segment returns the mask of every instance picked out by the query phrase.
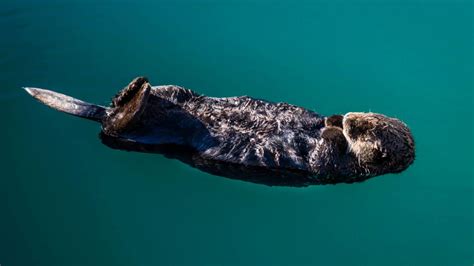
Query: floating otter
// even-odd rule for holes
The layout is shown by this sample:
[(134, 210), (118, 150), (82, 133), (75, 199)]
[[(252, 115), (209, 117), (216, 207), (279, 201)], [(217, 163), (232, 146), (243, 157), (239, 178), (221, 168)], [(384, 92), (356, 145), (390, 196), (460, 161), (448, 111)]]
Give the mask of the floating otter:
[(388, 173), (398, 173), (406, 169), (414, 160), (414, 140), (407, 126), (399, 120), (375, 113), (350, 113), (325, 117), (309, 110), (285, 103), (274, 103), (245, 96), (224, 98), (206, 97), (178, 86), (151, 86), (146, 78), (140, 77), (135, 79), (112, 99), (110, 108), (84, 102), (68, 96), (47, 90), (35, 88), (24, 88), (28, 93), (43, 103), (57, 110), (102, 123), (100, 136), (103, 143), (112, 148), (133, 151), (160, 153), (212, 174), (269, 185), (306, 186), (311, 184), (348, 183), (362, 181), (371, 177)]

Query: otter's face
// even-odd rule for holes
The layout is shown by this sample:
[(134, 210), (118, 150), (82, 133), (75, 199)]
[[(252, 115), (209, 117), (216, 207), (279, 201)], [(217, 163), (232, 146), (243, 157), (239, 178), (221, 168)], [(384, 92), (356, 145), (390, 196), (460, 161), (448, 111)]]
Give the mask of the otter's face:
[(370, 174), (396, 173), (405, 170), (413, 161), (415, 156), (414, 151), (414, 141), (411, 133), (407, 126), (401, 121), (397, 119), (374, 113), (347, 113), (343, 119), (343, 132), (349, 144), (350, 151), (355, 155), (358, 160), (359, 165), (365, 169)]

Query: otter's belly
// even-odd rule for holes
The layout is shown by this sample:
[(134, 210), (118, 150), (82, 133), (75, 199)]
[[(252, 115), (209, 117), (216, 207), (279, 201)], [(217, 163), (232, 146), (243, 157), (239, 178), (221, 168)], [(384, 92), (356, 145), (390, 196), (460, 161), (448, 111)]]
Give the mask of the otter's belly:
[(221, 132), (215, 132), (212, 137), (217, 141), (216, 145), (212, 146), (200, 151), (200, 154), (205, 158), (250, 166), (257, 166), (281, 169), (294, 169), (306, 171), (310, 171), (309, 158), (309, 154), (311, 147), (310, 142), (315, 142), (310, 137), (303, 135), (299, 135), (292, 132), (286, 132), (278, 134), (267, 135), (249, 132), (243, 133), (239, 132), (235, 132), (224, 134)]

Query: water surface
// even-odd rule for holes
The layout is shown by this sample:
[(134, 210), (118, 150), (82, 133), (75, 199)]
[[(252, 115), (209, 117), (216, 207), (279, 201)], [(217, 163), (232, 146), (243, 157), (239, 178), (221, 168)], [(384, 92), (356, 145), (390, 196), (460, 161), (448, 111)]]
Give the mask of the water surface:
[[(0, 6), (0, 101), (2, 112), (0, 164), (3, 170), (0, 180), (0, 265), (230, 265), (470, 265), (474, 264), (473, 195), (473, 7), (471, 1), (307, 1), (298, 3), (238, 1), (61, 1), (5, 0)], [(35, 102), (19, 87), (34, 86), (52, 89), (95, 103), (107, 104), (113, 95), (137, 75), (147, 75), (153, 84), (177, 84), (211, 96), (231, 96), (246, 95), (300, 105), (326, 115), (351, 111), (374, 111), (400, 118), (410, 126), (415, 136), (417, 151), (415, 164), (402, 174), (381, 176), (359, 184), (317, 186), (301, 189), (264, 186), (210, 175), (158, 155), (116, 151), (103, 146), (98, 139), (99, 124), (55, 112)]]

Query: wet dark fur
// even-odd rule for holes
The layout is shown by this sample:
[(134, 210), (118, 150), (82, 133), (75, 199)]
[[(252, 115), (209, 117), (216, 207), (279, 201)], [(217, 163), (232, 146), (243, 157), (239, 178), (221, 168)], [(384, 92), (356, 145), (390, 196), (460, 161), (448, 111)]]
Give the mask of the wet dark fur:
[[(363, 163), (350, 151), (350, 147), (343, 132), (343, 115), (324, 117), (312, 111), (286, 103), (274, 103), (245, 96), (224, 98), (205, 97), (190, 90), (175, 86), (166, 86), (150, 87), (145, 79), (137, 79), (113, 99), (112, 112), (103, 122), (103, 138), (105, 143), (112, 147), (130, 150), (159, 151), (159, 145), (178, 145), (188, 151), (189, 156), (175, 156), (183, 161), (208, 172), (218, 169), (223, 169), (222, 165), (239, 166), (240, 171), (255, 174), (255, 169), (281, 173), (274, 179), (274, 184), (289, 184), (293, 178), (293, 185), (301, 185), (360, 181), (372, 176), (394, 171), (381, 165), (374, 168), (367, 163)], [(139, 112), (135, 110), (141, 103), (143, 107)], [(247, 172), (242, 168), (253, 169)], [(141, 93), (143, 97), (135, 96)]]

